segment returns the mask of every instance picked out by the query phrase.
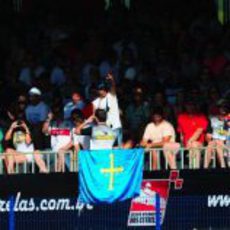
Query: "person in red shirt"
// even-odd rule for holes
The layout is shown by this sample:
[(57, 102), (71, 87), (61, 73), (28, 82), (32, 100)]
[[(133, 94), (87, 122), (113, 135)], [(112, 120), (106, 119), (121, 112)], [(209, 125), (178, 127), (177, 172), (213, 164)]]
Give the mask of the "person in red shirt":
[(187, 101), (185, 105), (185, 112), (180, 114), (178, 117), (178, 131), (180, 134), (184, 147), (189, 149), (189, 166), (195, 168), (199, 168), (200, 166), (200, 158), (201, 158), (200, 154), (201, 152), (199, 148), (201, 148), (205, 140), (205, 134), (208, 124), (208, 120), (204, 114), (200, 113), (195, 103), (192, 99), (187, 99)]

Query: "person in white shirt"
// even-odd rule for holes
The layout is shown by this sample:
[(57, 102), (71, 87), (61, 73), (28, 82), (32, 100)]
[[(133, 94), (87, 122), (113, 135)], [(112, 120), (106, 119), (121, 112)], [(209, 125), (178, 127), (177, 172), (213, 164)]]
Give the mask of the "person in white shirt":
[(50, 135), (51, 139), (51, 146), (52, 152), (58, 154), (58, 158), (55, 167), (56, 171), (60, 172), (64, 172), (65, 170), (65, 157), (66, 153), (70, 150), (73, 144), (72, 143), (72, 124), (70, 121), (66, 120), (63, 119), (63, 113), (62, 108), (59, 107), (61, 106), (54, 106), (52, 110), (52, 113), (49, 113), (48, 118), (45, 122), (42, 130), (44, 134), (49, 135)]
[(91, 123), (93, 122), (91, 116), (89, 119), (85, 120), (83, 115), (84, 114), (80, 113), (73, 118), (73, 122), (75, 127), (72, 129), (73, 141), (74, 148), (77, 153), (80, 149), (88, 150), (90, 148), (90, 144), (91, 128), (92, 130)]
[[(74, 126), (72, 130), (72, 142), (75, 158), (76, 159), (75, 163), (75, 167), (77, 170), (78, 172), (78, 154), (80, 150), (89, 150), (90, 146), (90, 142), (91, 128), (90, 123), (92, 123), (88, 120), (85, 120), (83, 115), (80, 110), (78, 112), (72, 111), (74, 112), (70, 115), (72, 116), (72, 121)], [(73, 117), (73, 113), (75, 113), (74, 115)]]
[[(98, 110), (96, 109), (101, 109), (105, 110), (107, 114), (106, 125), (111, 128), (116, 135), (117, 141), (119, 146), (123, 145), (122, 144), (122, 126), (120, 117), (120, 113), (118, 104), (118, 100), (116, 95), (116, 91), (115, 82), (113, 76), (109, 73), (107, 77), (107, 82), (99, 84), (98, 89), (98, 91), (99, 97), (94, 100), (93, 103), (94, 111)], [(110, 86), (107, 85), (110, 84)]]
[[(172, 125), (168, 121), (164, 120), (163, 115), (163, 109), (160, 107), (156, 107), (153, 109), (152, 116), (152, 122), (149, 123), (145, 129), (143, 137), (141, 143), (141, 145), (147, 148), (151, 148), (155, 149), (159, 148), (163, 148), (164, 155), (171, 169), (176, 169), (176, 154), (178, 151), (180, 147), (179, 143), (175, 143), (175, 131)], [(153, 165), (152, 166), (153, 169), (157, 169), (157, 160), (159, 156), (156, 155), (160, 153), (155, 150), (152, 150)]]
[(35, 159), (35, 163), (39, 166), (40, 172), (47, 173), (48, 171), (46, 167), (45, 163), (38, 151), (34, 151), (34, 146), (32, 142), (31, 135), (29, 129), (26, 124), (23, 120), (19, 120), (12, 123), (5, 136), (5, 140), (7, 143), (7, 147), (5, 152), (6, 158), (7, 171), (9, 174), (14, 173), (14, 167), (15, 163), (20, 164), (20, 163), (31, 162)]

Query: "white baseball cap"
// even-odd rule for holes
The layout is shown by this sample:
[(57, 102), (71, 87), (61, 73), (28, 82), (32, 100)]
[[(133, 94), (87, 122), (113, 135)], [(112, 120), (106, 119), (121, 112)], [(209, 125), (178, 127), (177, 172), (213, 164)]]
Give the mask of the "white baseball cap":
[(39, 89), (36, 87), (32, 87), (29, 91), (29, 95), (36, 95), (41, 96), (42, 94), (40, 90), (41, 89)]

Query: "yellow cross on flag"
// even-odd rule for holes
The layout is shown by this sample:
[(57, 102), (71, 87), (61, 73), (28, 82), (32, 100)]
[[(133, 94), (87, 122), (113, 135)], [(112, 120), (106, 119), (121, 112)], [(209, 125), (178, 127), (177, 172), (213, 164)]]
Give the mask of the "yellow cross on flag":
[(114, 162), (114, 154), (111, 153), (109, 156), (110, 158), (110, 168), (103, 168), (101, 169), (101, 173), (106, 174), (110, 174), (110, 176), (108, 190), (111, 191), (114, 189), (114, 181), (115, 175), (116, 173), (120, 173), (124, 171), (124, 168), (122, 167), (115, 167)]

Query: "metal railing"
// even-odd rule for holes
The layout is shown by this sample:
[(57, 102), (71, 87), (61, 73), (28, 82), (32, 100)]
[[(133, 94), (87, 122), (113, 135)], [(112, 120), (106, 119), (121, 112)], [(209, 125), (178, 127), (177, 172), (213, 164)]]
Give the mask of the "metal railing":
[[(177, 169), (183, 170), (184, 169), (196, 169), (196, 159), (190, 159), (188, 155), (192, 152), (197, 152), (197, 150), (200, 154), (200, 159), (201, 157), (199, 168), (204, 168), (204, 161), (207, 156), (206, 151), (207, 153), (207, 147), (202, 147), (198, 148), (181, 148), (177, 151), (176, 156), (176, 161)], [(165, 149), (159, 148), (156, 149), (147, 149), (146, 148), (145, 153), (147, 153), (149, 158), (148, 165), (148, 166), (144, 168), (148, 171), (157, 170), (169, 170), (169, 164), (168, 159), (164, 157), (163, 153)], [(227, 169), (228, 168), (230, 168), (230, 147), (228, 146), (224, 146), (223, 149), (223, 154)], [(208, 167), (214, 169), (218, 167), (217, 163), (217, 153), (216, 148), (212, 148), (212, 152), (211, 163)], [(155, 169), (151, 166), (153, 166), (153, 154), (150, 154), (154, 152), (154, 150), (157, 154), (157, 168)]]
[[(148, 171), (159, 170), (170, 170), (168, 159), (164, 157), (164, 151), (161, 147), (156, 149), (145, 149), (145, 153), (144, 170)], [(194, 164), (196, 164), (196, 159), (191, 159), (188, 154), (192, 151), (199, 151), (201, 155), (201, 163), (199, 168), (204, 168), (204, 162), (206, 155), (207, 147), (203, 147), (201, 148), (189, 148), (191, 149), (184, 148), (180, 148), (178, 152), (173, 154), (176, 154), (176, 168), (181, 170), (186, 169), (195, 169)], [(58, 157), (58, 153), (54, 152), (50, 150), (40, 151), (39, 153), (42, 157), (42, 158), (45, 163), (49, 173), (53, 173), (58, 172), (57, 167)], [(30, 162), (26, 161), (22, 163), (16, 163), (14, 167), (15, 167), (15, 174), (39, 173), (38, 168), (34, 159)], [(77, 153), (73, 151), (69, 151), (65, 153), (65, 167), (64, 172), (78, 172), (78, 162)], [(230, 148), (226, 146), (223, 148), (224, 158), (226, 165), (226, 167), (230, 168)], [(215, 169), (218, 166), (217, 161), (217, 152), (213, 147), (213, 152), (211, 162), (209, 168)], [(6, 168), (4, 164), (6, 159), (6, 155), (0, 155), (0, 174), (7, 174)], [(156, 163), (157, 167), (155, 169), (153, 166), (153, 152), (156, 156)], [(26, 155), (30, 155), (34, 153), (24, 153)]]

